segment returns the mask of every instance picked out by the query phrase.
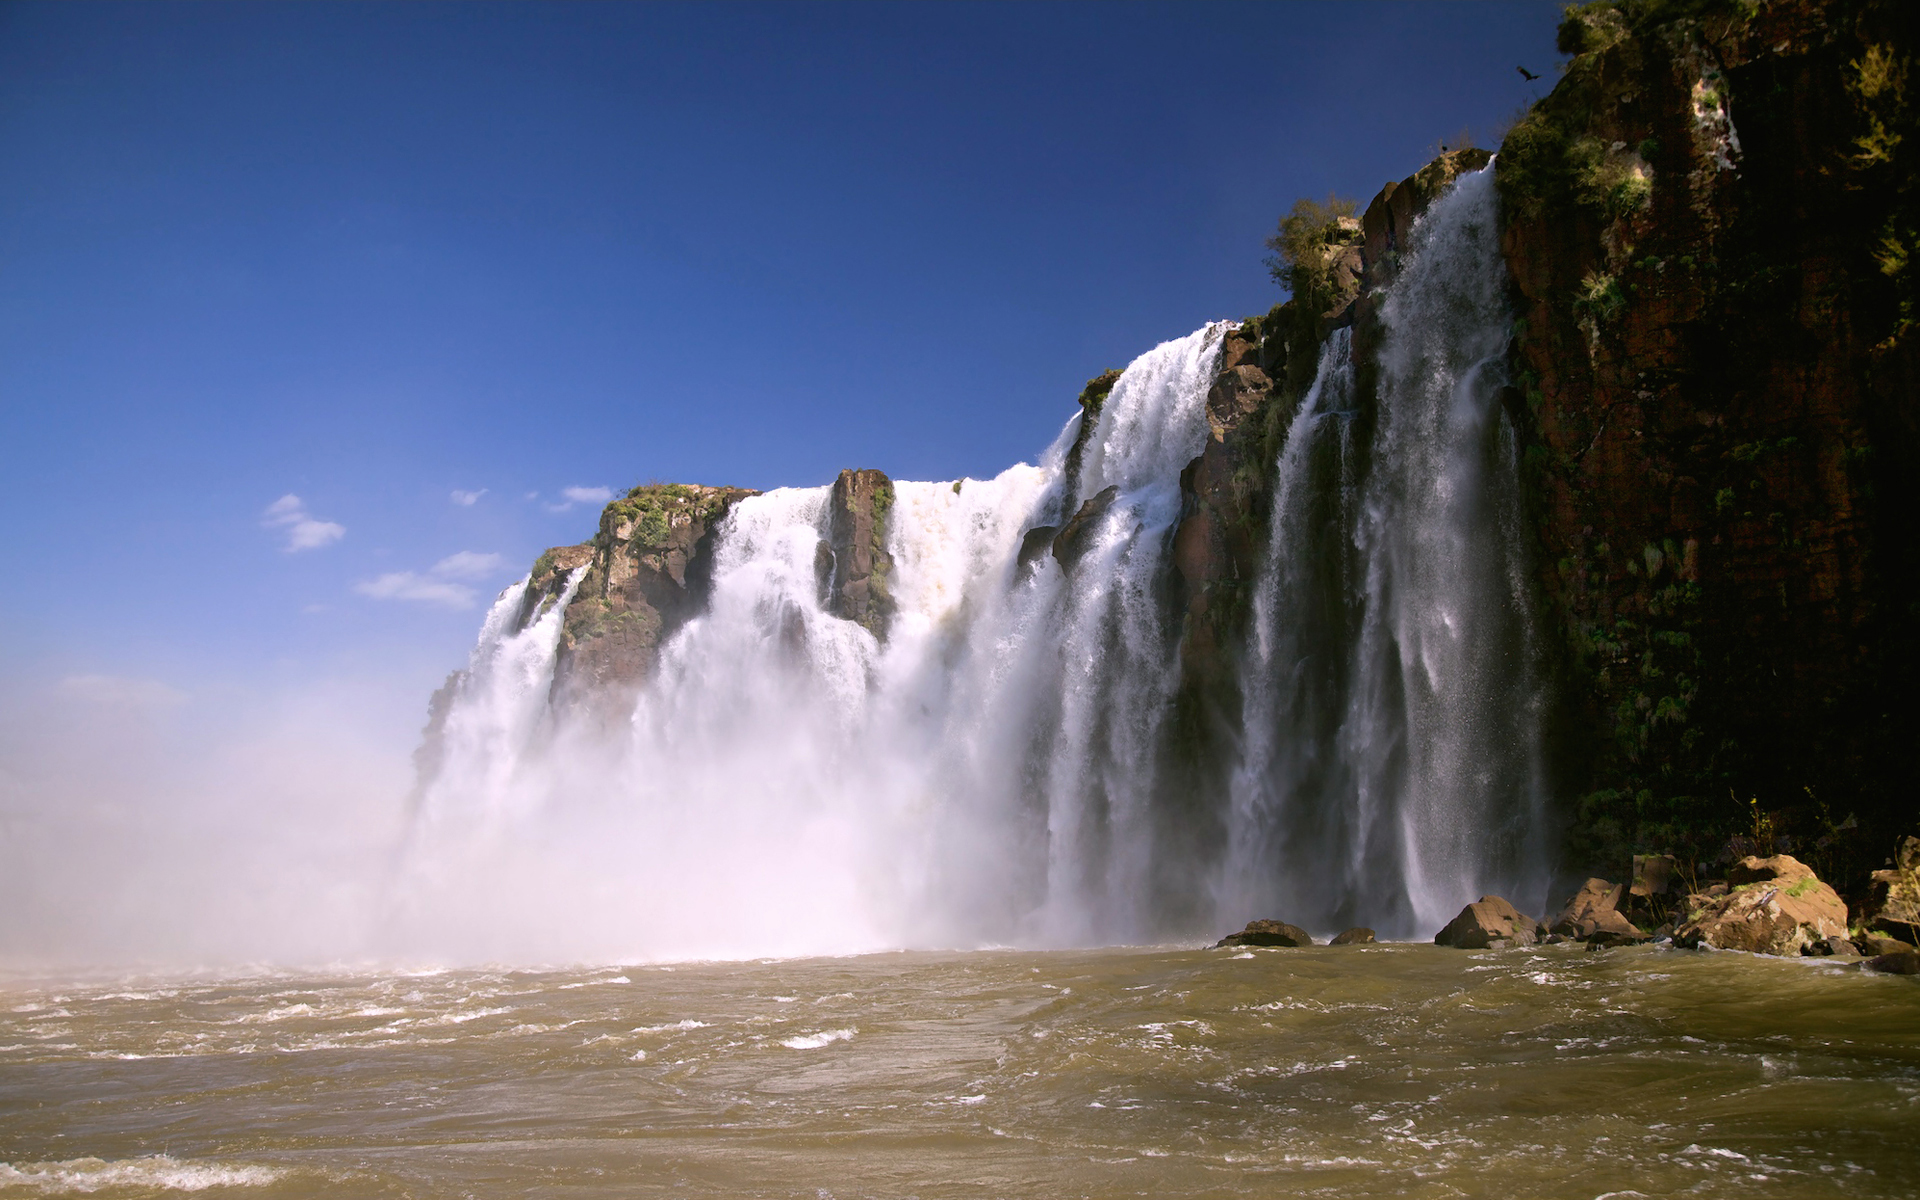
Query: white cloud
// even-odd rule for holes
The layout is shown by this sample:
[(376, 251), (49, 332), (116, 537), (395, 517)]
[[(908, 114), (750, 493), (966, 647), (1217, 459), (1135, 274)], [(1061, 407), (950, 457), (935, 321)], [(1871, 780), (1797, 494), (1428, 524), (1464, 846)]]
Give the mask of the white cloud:
[(297, 495), (287, 494), (269, 506), (262, 515), (262, 527), (283, 530), (288, 538), (283, 550), (290, 553), (323, 547), (342, 538), (346, 531), (344, 527), (334, 522), (317, 519), (309, 513), (304, 503)]
[[(612, 499), (613, 493), (611, 489), (603, 487), (569, 486), (561, 491), (562, 502), (547, 505), (548, 510), (554, 512), (563, 512), (581, 504), (588, 504), (596, 506), (604, 505)], [(533, 498), (538, 493), (529, 493), (529, 498)]]
[(155, 679), (99, 675), (77, 675), (61, 679), (57, 689), (67, 697), (95, 704), (145, 708), (169, 707), (184, 702), (187, 694)]
[(442, 559), (425, 573), (406, 571), (389, 573), (355, 585), (355, 591), (370, 598), (410, 601), (459, 608), (471, 608), (477, 594), (462, 582), (481, 579), (505, 569), (505, 559), (499, 554), (461, 551)]
[(440, 577), (454, 579), (478, 579), (498, 572), (504, 568), (506, 560), (499, 554), (462, 551), (441, 560), (431, 569), (431, 573)]
[(450, 499), (454, 504), (464, 507), (471, 507), (489, 491), (485, 487), (477, 490), (470, 491), (456, 489), (451, 492)]
[(442, 605), (455, 608), (470, 608), (476, 599), (474, 591), (465, 585), (407, 571), (386, 574), (355, 585), (355, 592), (372, 598), (409, 601)]

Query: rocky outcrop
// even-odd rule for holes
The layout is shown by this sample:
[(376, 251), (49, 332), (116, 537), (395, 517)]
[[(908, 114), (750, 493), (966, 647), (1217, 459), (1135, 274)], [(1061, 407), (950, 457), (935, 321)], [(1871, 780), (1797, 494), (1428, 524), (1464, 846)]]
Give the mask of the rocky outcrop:
[(1503, 948), (1532, 945), (1546, 932), (1537, 922), (1523, 914), (1508, 901), (1498, 896), (1484, 896), (1468, 906), (1434, 937), (1434, 944), (1464, 949)]
[(1765, 858), (1747, 857), (1733, 867), (1725, 887), (1689, 897), (1689, 912), (1672, 936), (1676, 945), (1689, 948), (1708, 947), (1774, 955), (1798, 955), (1830, 938), (1845, 938), (1847, 931), (1847, 909), (1833, 889), (1818, 879), (1809, 867), (1788, 855)]
[(744, 489), (656, 483), (635, 488), (603, 509), (597, 534), (590, 543), (548, 551), (536, 565), (522, 613), (522, 625), (563, 590), (569, 573), (583, 564), (587, 568), (564, 615), (552, 692), (556, 707), (589, 711), (610, 718), (624, 713), (652, 667), (659, 643), (704, 606), (712, 565), (712, 532), (733, 503), (754, 492)]
[(896, 608), (889, 589), (893, 560), (886, 546), (888, 518), (895, 498), (891, 479), (876, 469), (842, 470), (832, 487), (829, 498), (828, 537), (822, 544), (819, 562), (825, 608), (836, 616), (859, 624), (883, 640)]
[(1090, 548), (1089, 541), (1099, 520), (1112, 506), (1118, 496), (1118, 485), (1107, 487), (1086, 500), (1058, 531), (1050, 543), (1052, 556), (1064, 568), (1071, 570)]
[(1226, 936), (1216, 944), (1216, 948), (1234, 946), (1304, 947), (1314, 945), (1312, 937), (1300, 927), (1276, 920), (1253, 920), (1243, 930)]
[(1530, 440), (1524, 461), (1540, 539), (1541, 581), (1565, 645), (1560, 787), (1572, 797), (1575, 860), (1595, 867), (1659, 845), (1702, 859), (1746, 818), (1753, 797), (1784, 834), (1816, 835), (1825, 814), (1857, 813), (1870, 842), (1899, 830), (1916, 764), (1920, 654), (1910, 604), (1920, 577), (1913, 533), (1920, 492), (1913, 300), (1920, 263), (1909, 251), (1920, 225), (1920, 142), (1909, 87), (1920, 9), (1880, 0), (1750, 5), (1590, 4), (1570, 10), (1560, 41), (1574, 56), (1558, 86), (1505, 138), (1496, 167), (1517, 310), (1510, 410)]
[(1330, 941), (1329, 945), (1336, 946), (1363, 945), (1374, 944), (1376, 940), (1375, 932), (1372, 928), (1357, 927), (1348, 929), (1337, 935)]
[(1860, 923), (1872, 932), (1900, 939), (1908, 943), (1920, 942), (1920, 838), (1910, 836), (1903, 839), (1892, 867), (1872, 873), (1867, 897), (1861, 914)]

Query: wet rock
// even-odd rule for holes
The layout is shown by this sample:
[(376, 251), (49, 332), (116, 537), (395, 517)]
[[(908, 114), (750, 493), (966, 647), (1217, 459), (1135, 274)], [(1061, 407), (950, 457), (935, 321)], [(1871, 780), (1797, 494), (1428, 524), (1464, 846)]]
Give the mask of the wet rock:
[(1803, 955), (1825, 957), (1859, 957), (1860, 953), (1855, 944), (1845, 937), (1830, 937), (1819, 941), (1809, 943), (1802, 951)]
[(1344, 931), (1333, 938), (1329, 944), (1335, 946), (1373, 944), (1376, 940), (1375, 931), (1369, 928), (1361, 927), (1356, 927)]
[(1047, 555), (1060, 531), (1058, 527), (1050, 525), (1041, 525), (1028, 530), (1023, 536), (1021, 545), (1017, 557), (1017, 569), (1024, 572), (1032, 569), (1041, 559)]
[(1108, 487), (1087, 500), (1059, 532), (1052, 545), (1053, 557), (1065, 568), (1071, 568), (1090, 548), (1090, 540), (1099, 520), (1112, 506), (1118, 495), (1118, 485)]
[(1302, 947), (1314, 945), (1313, 939), (1306, 931), (1297, 926), (1277, 920), (1253, 920), (1242, 931), (1228, 935), (1216, 944), (1216, 948), (1231, 946), (1265, 946)]
[(1508, 901), (1499, 896), (1484, 896), (1468, 906), (1434, 937), (1435, 944), (1465, 949), (1495, 948), (1530, 945), (1538, 940), (1539, 928), (1533, 919), (1524, 915)]
[(1613, 928), (1599, 929), (1582, 939), (1590, 946), (1612, 946), (1644, 944), (1653, 941), (1653, 935), (1632, 926), (1621, 918), (1622, 923), (1627, 925), (1625, 929)]
[(1790, 856), (1778, 855), (1767, 858), (1747, 857), (1728, 870), (1728, 889), (1724, 895), (1701, 894), (1690, 897), (1688, 915), (1674, 933), (1674, 944), (1691, 949), (1706, 946), (1774, 955), (1799, 955), (1808, 944), (1847, 935), (1847, 909), (1839, 897), (1806, 866)]
[(1920, 952), (1907, 951), (1905, 952), (1882, 955), (1866, 960), (1863, 965), (1865, 969), (1879, 973), (1907, 975), (1920, 975)]
[(602, 509), (598, 533), (590, 543), (548, 550), (534, 566), (521, 617), (523, 627), (563, 593), (570, 573), (582, 565), (587, 568), (564, 614), (551, 692), (557, 707), (591, 716), (613, 731), (631, 711), (632, 699), (653, 668), (658, 647), (672, 632), (704, 607), (711, 572), (714, 531), (733, 504), (756, 493), (748, 489), (669, 484), (637, 486)]
[(1861, 923), (1873, 931), (1909, 942), (1920, 942), (1920, 838), (1908, 837), (1903, 839), (1892, 868), (1873, 872), (1861, 916)]
[(830, 613), (861, 625), (884, 640), (895, 606), (888, 588), (894, 561), (886, 548), (887, 521), (895, 498), (890, 478), (878, 470), (842, 470), (832, 488), (829, 503), (829, 543), (832, 559), (826, 598)]
[(1550, 932), (1573, 939), (1589, 939), (1602, 934), (1620, 940), (1643, 940), (1645, 936), (1616, 908), (1626, 894), (1626, 885), (1616, 885), (1600, 878), (1591, 878), (1568, 900), (1559, 914), (1549, 925)]

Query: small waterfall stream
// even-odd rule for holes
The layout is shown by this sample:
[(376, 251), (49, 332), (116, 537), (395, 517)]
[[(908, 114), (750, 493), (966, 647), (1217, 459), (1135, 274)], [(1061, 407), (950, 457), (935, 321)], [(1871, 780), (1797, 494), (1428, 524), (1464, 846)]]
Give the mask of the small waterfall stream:
[[(414, 924), (470, 930), (475, 954), (707, 956), (849, 951), (899, 945), (1081, 945), (1207, 934), (1262, 914), (1320, 926), (1366, 921), (1390, 935), (1418, 936), (1487, 886), (1517, 886), (1539, 857), (1538, 689), (1532, 681), (1511, 433), (1493, 400), (1506, 338), (1489, 176), (1468, 177), (1425, 218), (1386, 306), (1379, 411), (1362, 437), (1345, 331), (1331, 341), (1279, 461), (1272, 533), (1244, 661), (1246, 729), (1231, 794), (1215, 798), (1228, 842), (1210, 862), (1168, 863), (1154, 799), (1183, 786), (1162, 760), (1179, 666), (1168, 584), (1171, 535), (1182, 516), (1181, 473), (1207, 441), (1206, 397), (1229, 324), (1216, 323), (1145, 353), (1125, 370), (1085, 437), (1076, 415), (1041, 459), (987, 480), (895, 484), (887, 535), (895, 615), (884, 641), (825, 607), (815, 563), (828, 527), (829, 488), (783, 489), (738, 502), (718, 529), (708, 606), (664, 643), (627, 726), (613, 739), (545, 719), (560, 605), (510, 636), (525, 582), (496, 603), (446, 723), (443, 767), (426, 792), (404, 909)], [(1070, 552), (1020, 557), (1027, 531), (1078, 517)], [(1172, 868), (1202, 900), (1171, 926), (1152, 886)]]

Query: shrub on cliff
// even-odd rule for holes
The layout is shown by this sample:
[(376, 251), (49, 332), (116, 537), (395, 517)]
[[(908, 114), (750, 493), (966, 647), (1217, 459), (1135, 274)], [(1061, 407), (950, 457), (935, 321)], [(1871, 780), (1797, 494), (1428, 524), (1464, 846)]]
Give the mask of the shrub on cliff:
[(1279, 222), (1276, 233), (1265, 242), (1272, 254), (1266, 261), (1272, 277), (1311, 309), (1318, 309), (1311, 301), (1330, 290), (1331, 247), (1346, 244), (1348, 232), (1358, 229), (1343, 222), (1343, 217), (1350, 222), (1356, 211), (1356, 202), (1330, 194), (1323, 203), (1302, 197)]

